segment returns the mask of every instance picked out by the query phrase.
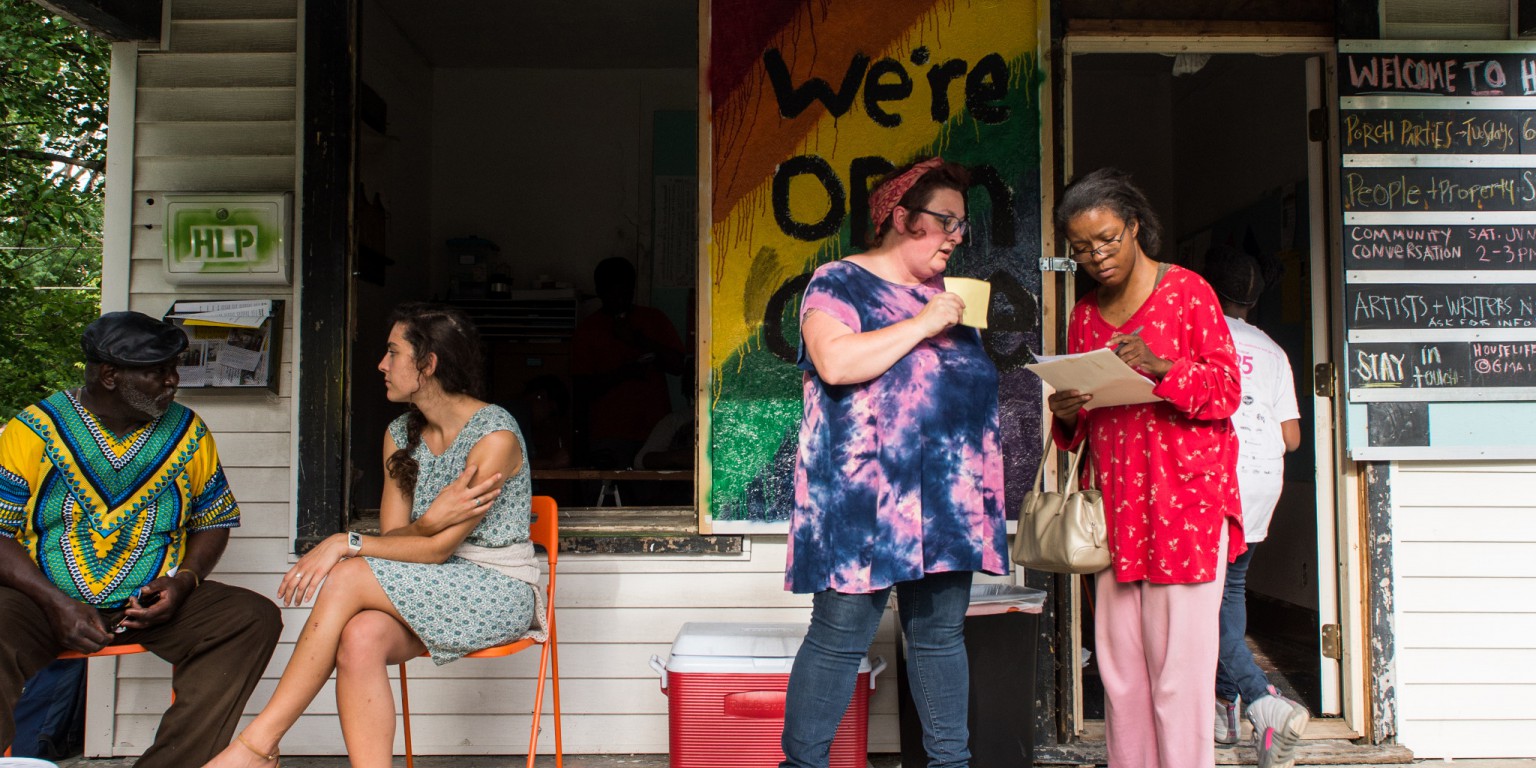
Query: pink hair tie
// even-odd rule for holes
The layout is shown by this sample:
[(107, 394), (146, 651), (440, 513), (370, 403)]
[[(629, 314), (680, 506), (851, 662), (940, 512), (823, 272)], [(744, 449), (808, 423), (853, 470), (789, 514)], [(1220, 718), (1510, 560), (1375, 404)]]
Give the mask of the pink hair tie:
[(930, 170), (940, 167), (944, 162), (941, 157), (936, 157), (917, 163), (907, 171), (877, 187), (870, 195), (869, 206), (872, 222), (876, 228), (874, 236), (879, 237), (883, 232), (885, 220), (893, 211), (903, 196), (916, 184), (918, 180)]

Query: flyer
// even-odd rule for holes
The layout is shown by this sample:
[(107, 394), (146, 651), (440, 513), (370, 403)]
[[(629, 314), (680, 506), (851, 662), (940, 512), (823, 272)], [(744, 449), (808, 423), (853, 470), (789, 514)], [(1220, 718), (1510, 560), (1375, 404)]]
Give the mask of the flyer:
[(173, 305), (165, 319), (180, 326), (188, 336), (189, 344), (178, 365), (182, 388), (227, 387), (271, 387), (269, 367), (273, 351), (271, 318), (281, 303), (270, 300), (237, 300), (233, 301), (180, 301)]

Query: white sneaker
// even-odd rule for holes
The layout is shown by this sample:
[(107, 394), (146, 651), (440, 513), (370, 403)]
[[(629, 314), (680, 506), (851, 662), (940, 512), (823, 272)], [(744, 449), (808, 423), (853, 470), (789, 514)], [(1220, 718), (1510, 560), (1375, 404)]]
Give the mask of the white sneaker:
[(1229, 702), (1217, 697), (1215, 705), (1216, 712), (1214, 734), (1216, 743), (1223, 745), (1234, 745), (1239, 742), (1241, 733), (1239, 718), (1239, 705), (1240, 699)]
[(1272, 694), (1258, 699), (1248, 706), (1247, 715), (1254, 728), (1255, 746), (1257, 751), (1259, 768), (1292, 768), (1295, 764), (1295, 749), (1309, 720), (1309, 713), (1303, 705), (1276, 694)]

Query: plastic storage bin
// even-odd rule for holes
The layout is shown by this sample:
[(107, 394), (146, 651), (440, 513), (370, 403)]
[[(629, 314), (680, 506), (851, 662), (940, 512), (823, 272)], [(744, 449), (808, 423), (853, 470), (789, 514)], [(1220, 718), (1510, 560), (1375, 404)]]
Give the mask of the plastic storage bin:
[[(1029, 768), (1033, 765), (1034, 697), (1039, 619), (1047, 593), (1038, 589), (1002, 584), (977, 584), (972, 587), (970, 603), (965, 620), (965, 643), (969, 666), (969, 702), (968, 719), (972, 768)], [(902, 765), (927, 766), (921, 727), (911, 693), (902, 639), (898, 637), (897, 674)]]
[[(785, 693), (795, 655), (807, 629), (806, 625), (773, 623), (690, 623), (684, 624), (675, 639), (666, 664), (653, 655), (650, 664), (661, 676), (661, 690), (669, 699), (670, 768), (774, 768), (785, 758), (780, 745), (784, 719)], [(867, 767), (868, 703), (884, 661), (871, 666), (867, 658), (861, 665), (855, 691), (831, 747), (830, 768), (863, 768)]]

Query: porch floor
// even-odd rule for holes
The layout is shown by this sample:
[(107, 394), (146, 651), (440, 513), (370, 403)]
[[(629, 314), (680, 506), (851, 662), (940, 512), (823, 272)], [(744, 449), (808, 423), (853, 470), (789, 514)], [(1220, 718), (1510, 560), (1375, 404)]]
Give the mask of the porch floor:
[[(564, 762), (569, 768), (668, 768), (668, 755), (567, 755)], [(422, 768), (510, 768), (524, 765), (524, 758), (517, 756), (489, 756), (479, 757), (444, 756), (440, 757), (418, 757), (415, 763)], [(1386, 768), (1536, 768), (1536, 759), (1478, 760), (1461, 759), (1454, 761), (1421, 761), (1391, 765)], [(295, 756), (283, 760), (285, 768), (347, 768), (346, 758), (336, 757), (309, 757)], [(60, 763), (58, 768), (132, 768), (132, 759), (114, 759), (92, 760), (74, 758)], [(902, 768), (898, 755), (870, 755), (870, 768)], [(536, 762), (537, 768), (554, 768), (554, 759), (550, 756), (542, 756)], [(404, 758), (396, 758), (395, 767), (404, 767)], [(1368, 768), (1358, 765), (1337, 768)], [(1299, 765), (1308, 764), (1304, 759)], [(1384, 768), (1379, 765), (1370, 768)]]

